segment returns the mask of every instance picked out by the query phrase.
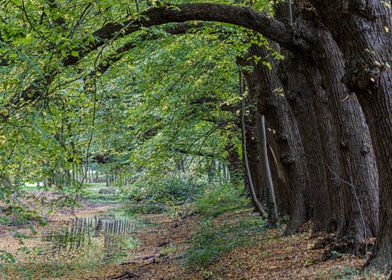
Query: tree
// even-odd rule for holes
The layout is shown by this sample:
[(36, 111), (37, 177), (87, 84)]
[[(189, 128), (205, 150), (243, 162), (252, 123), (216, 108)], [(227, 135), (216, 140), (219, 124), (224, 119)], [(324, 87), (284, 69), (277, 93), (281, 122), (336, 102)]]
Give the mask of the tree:
[[(288, 133), (287, 143), (276, 141), (282, 163), (286, 164), (285, 173), (296, 184), (290, 192), (292, 221), (290, 226), (294, 232), (306, 218), (313, 220), (317, 229), (336, 233), (353, 238), (358, 242), (377, 232), (377, 243), (372, 265), (381, 270), (390, 269), (392, 262), (392, 223), (388, 218), (392, 213), (392, 162), (392, 146), (390, 140), (392, 136), (392, 72), (390, 64), (392, 57), (392, 20), (390, 3), (374, 0), (364, 1), (332, 1), (311, 0), (295, 2), (296, 14), (295, 25), (286, 24), (278, 7), (275, 17), (248, 7), (209, 3), (196, 3), (173, 6), (159, 2), (141, 12), (120, 21), (121, 11), (109, 16), (112, 22), (100, 18), (104, 26), (96, 31), (88, 24), (77, 40), (65, 41), (61, 40), (55, 44), (58, 55), (55, 60), (48, 58), (48, 63), (28, 78), (23, 90), (11, 83), (12, 95), (6, 99), (0, 114), (6, 122), (21, 108), (50, 98), (53, 93), (53, 82), (61, 75), (67, 74), (72, 77), (70, 67), (83, 63), (96, 70), (96, 60), (92, 63), (92, 54), (100, 58), (109, 44), (116, 54), (115, 45), (144, 28), (175, 22), (179, 23), (196, 20), (215, 21), (237, 25), (260, 33), (276, 43), (287, 58), (283, 63), (276, 63), (263, 59), (267, 65), (276, 64), (269, 76), (255, 64), (255, 74), (248, 74), (247, 84), (257, 98), (256, 103), (259, 112), (267, 114), (268, 100), (259, 93), (258, 87), (267, 89), (269, 97), (280, 104), (270, 112), (270, 123), (283, 134)], [(65, 22), (47, 20), (50, 28), (46, 28), (35, 18), (31, 26), (40, 42), (48, 39), (46, 32), (63, 29)], [(9, 28), (5, 45), (12, 50), (7, 42), (16, 38), (24, 44), (28, 34), (12, 33)], [(289, 145), (296, 145), (288, 151), (294, 154), (301, 167), (293, 165), (283, 155)], [(1, 60), (3, 65), (11, 64), (18, 56), (5, 55)], [(36, 51), (38, 56), (46, 56), (52, 45), (48, 43), (43, 50)], [(16, 6), (28, 20), (29, 16), (26, 6)], [(80, 21), (91, 8), (88, 4), (79, 16)], [(271, 94), (281, 87), (283, 91), (283, 98)], [(293, 126), (287, 127), (282, 124), (288, 119)], [(17, 69), (10, 67), (8, 75), (15, 73)], [(250, 45), (244, 44), (242, 50), (247, 50)], [(35, 28), (36, 22), (44, 31)], [(253, 44), (258, 45), (260, 40), (253, 40)], [(296, 180), (292, 177), (298, 175), (301, 179)], [(377, 224), (378, 212), (379, 208), (380, 220)], [(378, 178), (380, 192), (378, 201)], [(87, 62), (83, 58), (89, 58), (91, 63)], [(59, 38), (49, 39), (54, 42)], [(80, 27), (76, 25), (72, 30)]]

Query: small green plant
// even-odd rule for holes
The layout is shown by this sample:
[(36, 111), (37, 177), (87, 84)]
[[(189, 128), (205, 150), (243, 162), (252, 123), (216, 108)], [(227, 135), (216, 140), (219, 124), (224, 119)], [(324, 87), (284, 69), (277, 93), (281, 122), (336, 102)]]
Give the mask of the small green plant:
[(6, 263), (14, 263), (15, 261), (15, 257), (10, 253), (3, 250), (0, 250), (0, 258), (1, 262), (0, 265)]
[(331, 254), (331, 258), (334, 259), (343, 257), (344, 253), (343, 255), (342, 253), (335, 250), (333, 250), (329, 253)]
[(174, 245), (168, 245), (170, 246), (165, 246), (160, 252), (161, 255), (168, 255), (177, 251), (177, 247)]

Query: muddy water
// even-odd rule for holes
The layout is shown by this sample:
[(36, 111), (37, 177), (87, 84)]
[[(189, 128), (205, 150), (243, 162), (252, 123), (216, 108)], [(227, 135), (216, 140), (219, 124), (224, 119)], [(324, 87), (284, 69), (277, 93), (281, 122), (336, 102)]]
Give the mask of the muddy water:
[(44, 231), (42, 235), (42, 241), (49, 242), (51, 245), (51, 254), (54, 255), (59, 254), (63, 255), (67, 253), (72, 254), (75, 252), (85, 251), (97, 247), (103, 247), (99, 251), (103, 260), (110, 260), (115, 255), (134, 245), (130, 236), (131, 233), (142, 226), (134, 220), (123, 218), (116, 218), (114, 216), (106, 215), (104, 216), (99, 216), (78, 218), (74, 218), (68, 222), (62, 227)]

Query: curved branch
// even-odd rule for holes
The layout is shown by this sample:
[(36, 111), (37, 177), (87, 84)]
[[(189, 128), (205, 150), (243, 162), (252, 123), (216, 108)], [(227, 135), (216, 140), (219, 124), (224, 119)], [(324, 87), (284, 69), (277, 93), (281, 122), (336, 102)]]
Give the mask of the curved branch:
[(137, 19), (132, 19), (122, 22), (109, 23), (97, 30), (92, 34), (96, 39), (94, 42), (80, 48), (79, 53), (80, 57), (69, 56), (63, 60), (64, 65), (72, 65), (79, 61), (85, 55), (101, 46), (108, 40), (133, 33), (143, 27), (149, 27), (168, 23), (179, 22), (183, 22), (195, 20), (206, 21), (214, 21), (233, 24), (247, 28), (258, 32), (275, 41), (285, 48), (290, 49), (307, 48), (306, 41), (311, 39), (308, 33), (309, 38), (303, 38), (306, 40), (300, 40), (296, 39), (294, 30), (291, 26), (287, 26), (281, 22), (265, 14), (259, 13), (248, 7), (241, 7), (223, 4), (203, 3), (194, 3), (192, 4), (183, 4), (176, 7), (170, 6), (151, 8), (140, 14)]

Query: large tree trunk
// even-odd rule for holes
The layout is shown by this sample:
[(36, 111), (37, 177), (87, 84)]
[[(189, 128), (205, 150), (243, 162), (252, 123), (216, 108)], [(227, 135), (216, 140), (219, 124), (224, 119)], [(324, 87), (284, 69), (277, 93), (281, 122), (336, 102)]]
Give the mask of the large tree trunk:
[(321, 86), (327, 91), (328, 104), (331, 111), (334, 116), (335, 124), (338, 128), (338, 146), (341, 156), (345, 177), (339, 178), (344, 184), (347, 190), (349, 200), (345, 215), (347, 219), (352, 219), (356, 221), (352, 224), (357, 228), (348, 228), (347, 231), (353, 231), (347, 236), (354, 236), (356, 240), (362, 240), (375, 235), (378, 227), (378, 177), (375, 157), (368, 127), (366, 123), (364, 115), (356, 97), (348, 95), (348, 90), (341, 81), (344, 73), (344, 65), (342, 55), (335, 42), (329, 32), (321, 31), (319, 36), (320, 40), (320, 53), (326, 55), (322, 56), (317, 56), (313, 59), (317, 62), (324, 81)]
[(331, 32), (342, 52), (346, 62), (344, 80), (349, 89), (355, 92), (366, 116), (374, 146), (379, 174), (380, 202), (380, 223), (375, 250), (375, 255), (371, 262), (373, 267), (383, 270), (392, 268), (392, 153), (392, 71), (391, 67), (392, 55), (392, 13), (391, 4), (386, 1), (373, 0), (361, 1), (350, 0), (346, 1), (335, 0), (329, 1), (313, 0), (312, 2), (323, 22)]
[[(257, 108), (259, 112), (265, 114), (269, 122), (269, 126), (276, 131), (278, 140), (277, 142), (279, 158), (286, 172), (290, 186), (289, 190), (290, 212), (290, 219), (287, 231), (289, 233), (296, 232), (306, 220), (306, 212), (304, 195), (308, 180), (305, 157), (301, 140), (297, 126), (289, 107), (283, 95), (279, 94), (279, 89), (281, 89), (281, 85), (275, 69), (270, 71), (262, 65), (253, 63), (247, 60), (244, 60), (239, 63), (246, 64), (251, 64), (254, 68), (252, 72), (245, 72), (249, 93), (252, 96), (257, 96)], [(262, 48), (254, 46), (249, 51), (249, 57), (253, 57), (253, 55), (264, 58), (269, 53)], [(284, 191), (280, 190), (278, 185), (278, 193), (283, 193)]]
[[(308, 167), (312, 186), (318, 186), (310, 191), (310, 197), (311, 215), (317, 230), (323, 230), (329, 232), (335, 232), (342, 236), (354, 239), (356, 244), (375, 233), (377, 213), (374, 209), (374, 204), (377, 204), (377, 178), (371, 149), (364, 150), (364, 147), (371, 147), (367, 129), (361, 110), (355, 99), (342, 102), (346, 96), (344, 88), (339, 88), (339, 81), (334, 75), (340, 69), (333, 65), (327, 67), (322, 63), (318, 64), (314, 58), (295, 55), (289, 56), (286, 67), (288, 99), (292, 106), (298, 120), (308, 162)], [(327, 60), (335, 60), (334, 56), (320, 49), (319, 55)], [(329, 72), (332, 68), (336, 72)]]
[[(357, 100), (353, 98), (347, 99), (347, 90), (341, 81), (343, 74), (343, 61), (342, 56), (335, 42), (327, 31), (316, 29), (319, 25), (312, 9), (302, 6), (296, 24), (297, 30), (306, 30), (310, 25), (318, 40), (314, 41), (312, 51), (307, 53), (295, 51), (287, 55), (288, 60), (285, 64), (286, 73), (282, 75), (286, 85), (290, 102), (302, 126), (314, 121), (312, 129), (314, 133), (313, 137), (304, 126), (302, 130), (307, 157), (310, 161), (310, 175), (313, 182), (324, 182), (316, 192), (321, 192), (329, 195), (329, 207), (331, 207), (330, 220), (320, 219), (321, 208), (316, 205), (313, 219), (316, 223), (316, 228), (336, 232), (347, 237), (353, 237), (355, 241), (360, 241), (374, 234), (377, 228), (377, 208), (378, 204), (377, 171), (368, 129), (362, 112)], [(283, 22), (288, 22), (287, 5), (277, 5), (277, 17)], [(318, 161), (319, 166), (315, 165), (314, 156), (316, 152), (319, 157)], [(304, 1), (296, 1), (297, 6), (304, 5)], [(321, 137), (319, 143), (315, 143), (315, 137)], [(305, 142), (307, 138), (310, 142), (310, 150)], [(309, 112), (304, 112), (300, 106), (304, 106)], [(314, 173), (322, 178), (313, 177)], [(308, 204), (313, 205), (314, 198)], [(306, 114), (310, 119), (307, 123)], [(316, 194), (315, 198), (321, 197)]]
[[(317, 231), (328, 231), (337, 230), (332, 228), (335, 218), (333, 214), (334, 209), (331, 204), (332, 199), (330, 194), (328, 185), (330, 184), (327, 173), (325, 149), (328, 139), (323, 138), (325, 135), (330, 138), (331, 133), (322, 132), (331, 128), (324, 125), (327, 113), (325, 110), (320, 111), (316, 109), (316, 98), (319, 93), (317, 86), (314, 85), (310, 73), (318, 72), (314, 69), (310, 69), (308, 73), (308, 67), (312, 67), (312, 63), (307, 63), (305, 57), (287, 54), (287, 60), (280, 67), (280, 75), (286, 97), (292, 109), (297, 122), (305, 153), (309, 178), (309, 185), (307, 189), (307, 201), (309, 217), (314, 223), (314, 229)], [(335, 171), (336, 167), (331, 166)]]

